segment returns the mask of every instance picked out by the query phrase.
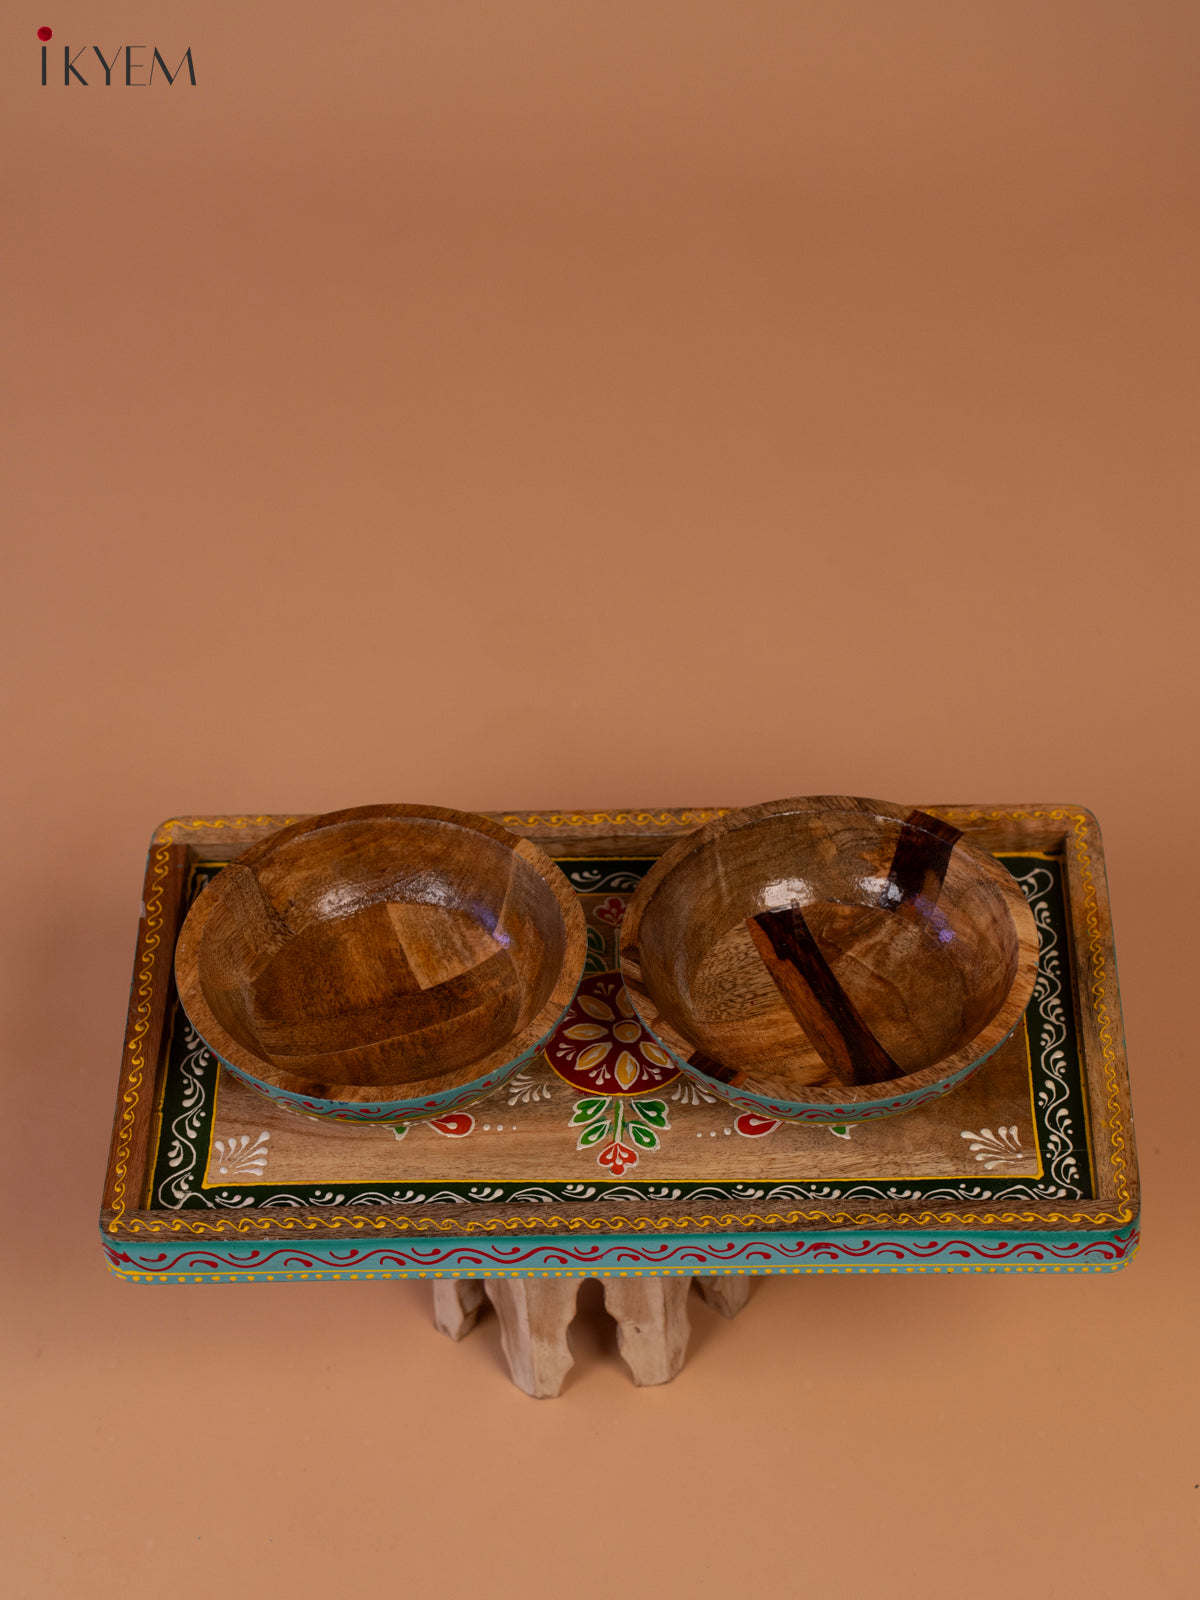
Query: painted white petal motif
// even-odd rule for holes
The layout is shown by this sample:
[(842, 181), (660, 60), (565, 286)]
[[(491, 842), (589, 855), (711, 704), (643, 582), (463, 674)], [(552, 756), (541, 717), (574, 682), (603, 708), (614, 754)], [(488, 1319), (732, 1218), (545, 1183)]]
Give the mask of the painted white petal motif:
[(519, 1104), (531, 1104), (550, 1099), (552, 1092), (549, 1084), (539, 1080), (528, 1070), (521, 1070), (507, 1084), (508, 1103), (511, 1108)]
[[(672, 1100), (680, 1101), (685, 1105), (715, 1104), (717, 1098), (686, 1079), (679, 1079), (671, 1093)], [(651, 1047), (643, 1045), (643, 1052), (649, 1055)]]
[(1001, 1126), (997, 1133), (985, 1127), (977, 1133), (967, 1130), (961, 1132), (960, 1137), (973, 1142), (969, 1146), (977, 1161), (990, 1170), (1026, 1158), (1026, 1152), (1022, 1149), (1018, 1129), (1015, 1125), (1008, 1128)]
[(267, 1165), (269, 1132), (264, 1131), (251, 1143), (249, 1135), (235, 1136), (227, 1142), (220, 1139), (213, 1141), (216, 1153), (216, 1172), (223, 1177), (249, 1179), (258, 1179), (262, 1177)]

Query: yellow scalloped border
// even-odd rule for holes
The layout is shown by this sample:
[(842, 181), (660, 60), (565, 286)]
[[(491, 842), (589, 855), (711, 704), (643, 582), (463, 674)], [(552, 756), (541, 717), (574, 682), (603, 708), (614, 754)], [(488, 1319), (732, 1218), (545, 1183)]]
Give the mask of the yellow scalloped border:
[(615, 826), (636, 826), (677, 827), (690, 822), (698, 825), (728, 814), (731, 808), (701, 808), (676, 811), (560, 812), (524, 814), (520, 813), (502, 814), (501, 820), (507, 826), (543, 826), (551, 828), (610, 825)]
[(259, 816), (231, 817), (173, 818), (163, 823), (156, 831), (153, 843), (172, 842), (172, 835), (179, 830), (189, 831), (198, 829), (235, 828), (254, 826), (270, 826), (280, 829), (302, 820), (301, 816), (286, 816), (260, 815)]
[(1112, 1150), (1110, 1156), (1118, 1199), (1128, 1203), (1129, 1195), (1126, 1178), (1125, 1141), (1121, 1118), (1116, 1051), (1112, 1037), (1112, 1023), (1106, 1003), (1106, 973), (1096, 891), (1083, 838), (1087, 822), (1086, 816), (1078, 815), (1074, 818), (1077, 851), (1084, 890), (1084, 903), (1092, 965), (1091, 993), (1102, 1049)]
[[(552, 1227), (567, 1232), (658, 1232), (767, 1227), (793, 1228), (802, 1223), (873, 1227), (888, 1226), (935, 1227), (1045, 1225), (1049, 1223), (1087, 1226), (1134, 1221), (1126, 1178), (1125, 1148), (1112, 1021), (1107, 1005), (1107, 971), (1095, 884), (1087, 847), (1089, 819), (1085, 813), (1066, 811), (973, 811), (952, 807), (925, 807), (934, 814), (966, 820), (1017, 820), (1037, 818), (1071, 823), (1080, 868), (1091, 965), (1090, 993), (1101, 1040), (1115, 1183), (1121, 1209), (1111, 1212), (855, 1213), (822, 1211), (713, 1216), (584, 1218), (542, 1214), (531, 1218), (483, 1219), (389, 1216), (253, 1217), (187, 1218), (125, 1220), (125, 1177), (136, 1108), (145, 1067), (143, 1043), (149, 1027), (153, 966), (160, 941), (162, 886), (169, 857), (165, 846), (155, 856), (155, 885), (148, 899), (141, 968), (135, 979), (136, 1012), (118, 1141), (114, 1213), (108, 1224), (108, 1232), (197, 1234), (351, 1230), (458, 1233), (545, 1232)], [(504, 814), (504, 823), (565, 825), (642, 822), (666, 826), (701, 813), (596, 813)], [(296, 819), (260, 818), (174, 819), (157, 831), (156, 841), (177, 829), (274, 824), (281, 827)]]
[(136, 1112), (145, 1065), (143, 1046), (149, 1027), (152, 1008), (153, 972), (163, 918), (161, 914), (164, 883), (169, 863), (169, 846), (165, 844), (153, 852), (154, 880), (145, 903), (145, 926), (140, 942), (140, 970), (135, 974), (133, 1002), (134, 1008), (132, 1035), (127, 1046), (130, 1057), (128, 1074), (122, 1094), (122, 1111), (117, 1133), (114, 1190), (114, 1217), (109, 1226), (111, 1232), (118, 1231), (125, 1208), (125, 1182)]

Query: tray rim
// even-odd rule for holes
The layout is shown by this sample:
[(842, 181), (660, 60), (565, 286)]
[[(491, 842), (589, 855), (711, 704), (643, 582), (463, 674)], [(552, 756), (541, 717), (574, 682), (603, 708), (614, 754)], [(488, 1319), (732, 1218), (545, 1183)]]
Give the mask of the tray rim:
[[(856, 1204), (852, 1210), (818, 1206), (778, 1212), (671, 1215), (677, 1203), (645, 1200), (636, 1208), (607, 1209), (603, 1197), (553, 1209), (503, 1204), (485, 1215), (401, 1215), (391, 1206), (298, 1209), (285, 1214), (179, 1212), (142, 1205), (171, 988), (172, 957), (188, 866), (199, 847), (233, 857), (251, 842), (308, 814), (175, 816), (154, 829), (148, 856), (125, 1041), (101, 1215), (102, 1236), (144, 1240), (167, 1235), (239, 1238), (324, 1238), (434, 1234), (451, 1236), (694, 1233), (835, 1229), (1085, 1231), (1127, 1227), (1139, 1219), (1140, 1197), (1126, 1056), (1101, 834), (1094, 815), (1081, 805), (1027, 804), (1010, 806), (923, 804), (920, 808), (962, 827), (988, 850), (1015, 849), (1012, 834), (1063, 858), (1070, 935), (1071, 983), (1076, 1004), (1096, 1198), (1057, 1209), (1054, 1202), (1030, 1202), (1022, 1210), (910, 1210)], [(650, 838), (666, 842), (735, 807), (632, 807), (607, 810), (557, 809), (481, 812), (526, 837), (606, 843), (599, 856)]]

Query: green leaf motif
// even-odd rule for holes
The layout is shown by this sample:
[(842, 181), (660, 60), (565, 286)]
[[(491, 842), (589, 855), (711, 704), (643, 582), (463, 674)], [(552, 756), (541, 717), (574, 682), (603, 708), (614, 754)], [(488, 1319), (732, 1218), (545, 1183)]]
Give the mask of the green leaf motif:
[(595, 1118), (606, 1114), (609, 1103), (607, 1097), (591, 1097), (576, 1102), (569, 1126), (575, 1126), (593, 1121)]
[(651, 1128), (635, 1122), (630, 1122), (627, 1128), (628, 1134), (635, 1144), (644, 1149), (657, 1149), (659, 1145), (658, 1136)]
[(655, 1128), (665, 1129), (669, 1127), (667, 1106), (665, 1102), (653, 1099), (647, 1100), (635, 1099), (628, 1102), (630, 1111)]
[(596, 928), (588, 927), (586, 931), (587, 952), (584, 970), (585, 974), (601, 973), (609, 970), (609, 965), (604, 937)]
[(589, 1148), (607, 1135), (609, 1125), (606, 1118), (593, 1123), (582, 1132), (577, 1143), (577, 1149)]

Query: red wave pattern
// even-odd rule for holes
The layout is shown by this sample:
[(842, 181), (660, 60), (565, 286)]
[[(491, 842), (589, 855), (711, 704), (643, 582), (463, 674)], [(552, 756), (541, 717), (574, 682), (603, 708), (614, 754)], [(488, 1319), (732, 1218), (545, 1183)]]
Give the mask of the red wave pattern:
[(481, 1270), (627, 1270), (631, 1267), (662, 1271), (738, 1266), (750, 1270), (809, 1263), (953, 1264), (1022, 1263), (1117, 1263), (1131, 1257), (1140, 1236), (1136, 1229), (1105, 1239), (1073, 1239), (1058, 1245), (1041, 1240), (1001, 1239), (994, 1244), (963, 1238), (912, 1240), (879, 1239), (841, 1240), (830, 1237), (787, 1242), (765, 1238), (700, 1244), (695, 1242), (559, 1244), (432, 1244), (408, 1247), (338, 1245), (325, 1254), (289, 1246), (235, 1248), (226, 1256), (188, 1246), (134, 1253), (105, 1242), (105, 1253), (114, 1271), (154, 1276), (222, 1273), (339, 1272)]

